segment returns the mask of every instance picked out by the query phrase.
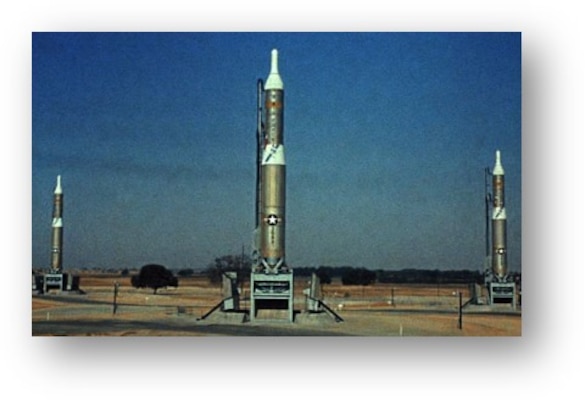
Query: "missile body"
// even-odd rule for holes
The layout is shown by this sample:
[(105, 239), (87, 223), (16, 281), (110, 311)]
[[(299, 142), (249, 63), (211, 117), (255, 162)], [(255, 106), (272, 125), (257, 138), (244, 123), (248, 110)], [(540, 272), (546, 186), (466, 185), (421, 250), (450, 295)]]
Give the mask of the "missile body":
[(62, 273), (62, 261), (63, 239), (63, 221), (62, 217), (63, 213), (63, 193), (61, 185), (61, 177), (60, 174), (57, 178), (57, 183), (54, 191), (53, 204), (52, 234), (51, 261), (51, 272), (56, 273)]
[(507, 243), (506, 233), (507, 227), (504, 191), (505, 186), (504, 177), (504, 171), (501, 162), (499, 149), (496, 153), (496, 160), (492, 175), (493, 195), (492, 222), (492, 270), (495, 278), (499, 281), (505, 281), (507, 274)]
[(274, 48), (271, 55), (271, 70), (264, 86), (264, 101), (265, 125), (262, 135), (260, 166), (259, 211), (259, 268), (266, 273), (276, 274), (286, 269), (285, 260), (285, 163), (283, 137), (284, 94), (284, 86), (278, 70), (278, 52)]

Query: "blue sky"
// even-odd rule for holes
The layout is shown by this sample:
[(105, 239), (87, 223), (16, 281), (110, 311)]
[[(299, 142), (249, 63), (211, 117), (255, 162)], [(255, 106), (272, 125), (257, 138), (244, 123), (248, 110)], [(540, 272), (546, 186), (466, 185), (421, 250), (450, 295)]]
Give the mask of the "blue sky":
[(284, 136), (287, 166), (287, 261), (290, 266), (347, 265), (381, 268), (482, 269), (484, 252), (484, 168), (493, 166), (495, 150), (501, 150), (506, 176), (509, 262), (511, 271), (521, 269), (521, 34), (513, 33), (34, 33), (32, 43), (32, 262), (35, 267), (49, 266), (52, 198), (56, 175), (62, 174), (64, 194), (64, 268), (133, 268), (153, 261), (174, 268), (203, 268), (217, 256), (250, 251), (254, 218), (256, 79), (268, 77), (271, 48), (279, 48), (281, 73), (285, 87), (285, 115)]

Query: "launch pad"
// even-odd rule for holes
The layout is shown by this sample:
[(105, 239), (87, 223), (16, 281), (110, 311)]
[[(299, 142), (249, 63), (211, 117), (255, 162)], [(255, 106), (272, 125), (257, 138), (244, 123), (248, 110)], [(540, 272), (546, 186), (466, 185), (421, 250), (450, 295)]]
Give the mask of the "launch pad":
[(511, 304), (512, 308), (516, 310), (516, 284), (513, 282), (488, 282), (489, 295), (489, 299), (490, 305), (503, 304)]
[[(322, 316), (332, 317), (335, 322), (341, 322), (345, 320), (323, 301), (323, 294), (318, 276), (313, 273), (308, 287), (301, 292), (305, 295), (305, 303), (303, 311), (298, 307), (295, 311), (294, 295), (295, 287), (293, 270), (283, 270), (277, 274), (265, 272), (250, 272), (250, 297), (240, 297), (240, 292), (237, 286), (235, 273), (225, 273), (222, 285), (222, 300), (197, 320), (205, 320), (209, 318), (217, 322), (296, 322), (300, 316), (300, 322), (314, 321), (325, 321), (330, 319), (321, 317)], [(249, 307), (243, 307), (243, 302), (249, 303)]]
[(250, 283), (250, 311), (249, 315), (250, 321), (255, 321), (259, 316), (259, 311), (264, 310), (286, 310), (286, 319), (289, 323), (294, 321), (294, 275), (292, 271), (275, 274), (269, 274), (261, 272), (252, 272)]
[(33, 276), (32, 289), (40, 294), (45, 294), (51, 291), (64, 292), (80, 292), (79, 285), (80, 277), (75, 275), (64, 273), (57, 273), (51, 272), (45, 274)]

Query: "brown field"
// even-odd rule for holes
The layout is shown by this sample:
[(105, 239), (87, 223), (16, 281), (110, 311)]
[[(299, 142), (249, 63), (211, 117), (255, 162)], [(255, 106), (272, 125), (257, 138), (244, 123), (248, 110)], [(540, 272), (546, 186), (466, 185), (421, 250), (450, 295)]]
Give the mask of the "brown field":
[[(80, 274), (80, 286), (85, 294), (63, 293), (52, 293), (32, 296), (32, 336), (39, 336), (521, 336), (521, 309), (513, 310), (510, 305), (501, 305), (496, 309), (471, 305), (463, 308), (462, 329), (459, 329), (458, 298), (457, 292), (461, 291), (465, 303), (469, 298), (469, 289), (464, 285), (450, 285), (432, 286), (377, 284), (370, 286), (344, 286), (337, 282), (324, 286), (324, 302), (343, 318), (344, 322), (336, 322), (329, 313), (309, 313), (304, 311), (305, 297), (301, 292), (309, 285), (306, 277), (295, 281), (295, 322), (267, 320), (263, 321), (243, 322), (245, 313), (215, 311), (205, 319), (200, 318), (221, 301), (221, 287), (210, 285), (205, 277), (179, 278), (179, 288), (160, 289), (155, 296), (151, 289), (136, 289), (131, 286), (129, 277), (109, 274)], [(116, 314), (113, 305), (115, 281), (119, 283)], [(245, 285), (241, 293), (244, 299), (248, 298), (248, 289)], [(249, 305), (245, 300), (241, 302), (241, 308), (246, 311)]]

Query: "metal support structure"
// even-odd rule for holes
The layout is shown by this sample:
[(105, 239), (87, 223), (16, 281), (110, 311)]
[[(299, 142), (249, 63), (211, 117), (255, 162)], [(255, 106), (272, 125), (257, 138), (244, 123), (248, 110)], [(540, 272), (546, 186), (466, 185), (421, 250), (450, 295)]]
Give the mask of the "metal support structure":
[(114, 285), (113, 304), (113, 312), (114, 316), (116, 314), (118, 305), (117, 302), (118, 293), (120, 284), (117, 282), (115, 282)]
[(458, 323), (458, 329), (462, 330), (462, 312), (463, 308), (462, 299), (462, 292), (460, 291), (458, 292), (459, 304)]
[(272, 274), (252, 272), (250, 284), (250, 321), (254, 321), (258, 319), (271, 320), (280, 318), (272, 318), (273, 313), (269, 313), (268, 318), (260, 318), (260, 314), (262, 310), (285, 310), (287, 322), (294, 322), (294, 279), (292, 271), (288, 273)]
[(320, 281), (316, 273), (312, 273), (310, 284), (310, 287), (303, 291), (306, 297), (306, 305), (305, 309), (309, 312), (322, 312), (322, 294)]
[(224, 272), (222, 275), (222, 311), (238, 311), (240, 308), (240, 294), (237, 285), (237, 272)]
[(491, 305), (500, 304), (510, 304), (514, 310), (516, 309), (517, 301), (516, 284), (513, 282), (498, 282), (494, 281), (489, 283), (489, 291), (490, 303)]

